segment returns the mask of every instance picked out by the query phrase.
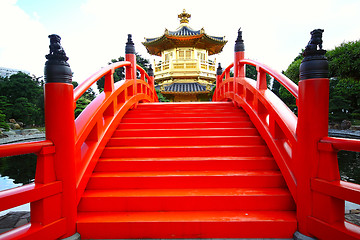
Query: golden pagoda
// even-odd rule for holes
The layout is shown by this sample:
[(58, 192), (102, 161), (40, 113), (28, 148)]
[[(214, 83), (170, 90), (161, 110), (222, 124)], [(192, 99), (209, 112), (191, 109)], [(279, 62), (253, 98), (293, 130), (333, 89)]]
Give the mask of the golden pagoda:
[(176, 102), (208, 101), (210, 92), (216, 80), (215, 65), (215, 60), (207, 59), (211, 55), (220, 53), (227, 42), (223, 37), (215, 37), (206, 34), (204, 29), (198, 30), (194, 30), (188, 26), (190, 15), (184, 9), (182, 13), (178, 15), (180, 22), (180, 26), (174, 31), (170, 31), (166, 29), (162, 36), (155, 38), (145, 38), (145, 42), (142, 43), (150, 54), (162, 57), (160, 62), (155, 63), (154, 75), (156, 88), (165, 96), (172, 101)]

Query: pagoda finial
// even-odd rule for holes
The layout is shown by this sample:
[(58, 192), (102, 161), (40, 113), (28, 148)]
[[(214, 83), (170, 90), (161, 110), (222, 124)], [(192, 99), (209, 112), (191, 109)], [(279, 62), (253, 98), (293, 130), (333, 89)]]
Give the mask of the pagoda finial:
[(178, 18), (180, 18), (180, 22), (181, 24), (184, 23), (189, 23), (189, 18), (191, 18), (191, 14), (186, 13), (186, 11), (184, 8), (182, 13), (178, 15)]

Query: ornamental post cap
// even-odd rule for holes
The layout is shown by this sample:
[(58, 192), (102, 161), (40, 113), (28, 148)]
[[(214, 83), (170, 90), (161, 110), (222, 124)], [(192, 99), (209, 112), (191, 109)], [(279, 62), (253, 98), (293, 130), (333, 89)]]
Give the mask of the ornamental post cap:
[(310, 32), (311, 36), (311, 38), (304, 50), (303, 55), (304, 57), (311, 56), (325, 55), (326, 52), (327, 51), (322, 49), (322, 42), (323, 44), (322, 37), (322, 33), (325, 31), (322, 29), (316, 29)]
[(62, 62), (62, 64), (67, 64), (68, 66), (68, 63), (66, 62), (69, 58), (67, 57), (65, 52), (61, 45), (60, 40), (61, 42), (61, 38), (60, 36), (55, 34), (52, 34), (47, 37), (50, 39), (50, 44), (49, 46), (50, 52), (49, 54), (45, 56), (48, 61), (46, 62)]
[(50, 46), (49, 44), (50, 53), (45, 56), (47, 60), (45, 64), (44, 73), (45, 83), (51, 83), (55, 82), (60, 83), (72, 83), (72, 72), (70, 66), (67, 62), (68, 58), (65, 52), (60, 43), (61, 39), (60, 35), (53, 34), (48, 36), (50, 40)]
[(132, 40), (132, 35), (130, 34), (128, 34), (128, 36), (125, 49), (125, 54), (135, 54), (135, 50), (134, 43)]
[(180, 23), (189, 23), (189, 18), (191, 18), (191, 14), (187, 13), (186, 14), (186, 10), (184, 8), (182, 13), (178, 15), (179, 20), (180, 18)]
[(317, 78), (328, 78), (329, 73), (328, 66), (328, 62), (325, 56), (326, 50), (322, 49), (322, 33), (325, 31), (322, 29), (316, 29), (310, 32), (311, 38), (306, 47), (303, 53), (304, 58), (301, 63), (299, 76), (301, 81), (302, 80)]
[(217, 73), (215, 74), (220, 75), (221, 75), (223, 71), (221, 65), (221, 63), (218, 63)]
[(238, 34), (237, 38), (235, 42), (235, 52), (245, 51), (244, 45), (244, 41), (242, 37), (242, 35), (241, 26), (238, 30)]
[(149, 76), (154, 76), (154, 72), (152, 66), (152, 64), (150, 64), (150, 65), (147, 72)]

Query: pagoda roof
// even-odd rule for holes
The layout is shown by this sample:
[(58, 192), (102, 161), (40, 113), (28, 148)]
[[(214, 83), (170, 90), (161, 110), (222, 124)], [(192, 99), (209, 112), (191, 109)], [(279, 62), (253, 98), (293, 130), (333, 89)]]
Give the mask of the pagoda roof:
[(206, 90), (206, 86), (202, 85), (201, 84), (196, 82), (191, 82), (193, 83), (173, 83), (167, 86), (165, 86), (163, 91), (161, 92), (166, 94), (173, 93), (203, 93), (210, 92)]
[(188, 18), (192, 15), (185, 13), (185, 9), (184, 12), (178, 16), (181, 18), (181, 24), (178, 29), (174, 31), (170, 31), (166, 29), (163, 35), (159, 37), (155, 38), (145, 38), (145, 42), (142, 43), (146, 48), (149, 53), (153, 55), (161, 56), (161, 52), (165, 50), (180, 47), (193, 47), (201, 49), (206, 49), (209, 55), (220, 53), (227, 42), (224, 37), (219, 37), (211, 36), (206, 34), (204, 29), (198, 30), (194, 30), (188, 26)]

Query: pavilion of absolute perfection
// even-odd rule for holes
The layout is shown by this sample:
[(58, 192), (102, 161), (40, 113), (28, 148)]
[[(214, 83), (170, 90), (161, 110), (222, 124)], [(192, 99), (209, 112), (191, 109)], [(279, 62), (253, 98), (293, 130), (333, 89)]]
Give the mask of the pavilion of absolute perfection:
[(223, 37), (218, 37), (207, 35), (204, 29), (198, 30), (194, 30), (188, 26), (190, 15), (184, 9), (182, 13), (177, 16), (180, 18), (180, 26), (174, 31), (170, 31), (166, 29), (162, 36), (155, 38), (145, 38), (145, 42), (142, 43), (150, 54), (161, 57), (161, 61), (155, 64), (154, 72), (156, 88), (165, 96), (172, 101), (176, 102), (191, 101), (208, 101), (210, 97), (209, 94), (214, 86), (216, 78), (215, 65), (215, 60), (207, 59), (211, 55), (220, 53), (227, 42)]

